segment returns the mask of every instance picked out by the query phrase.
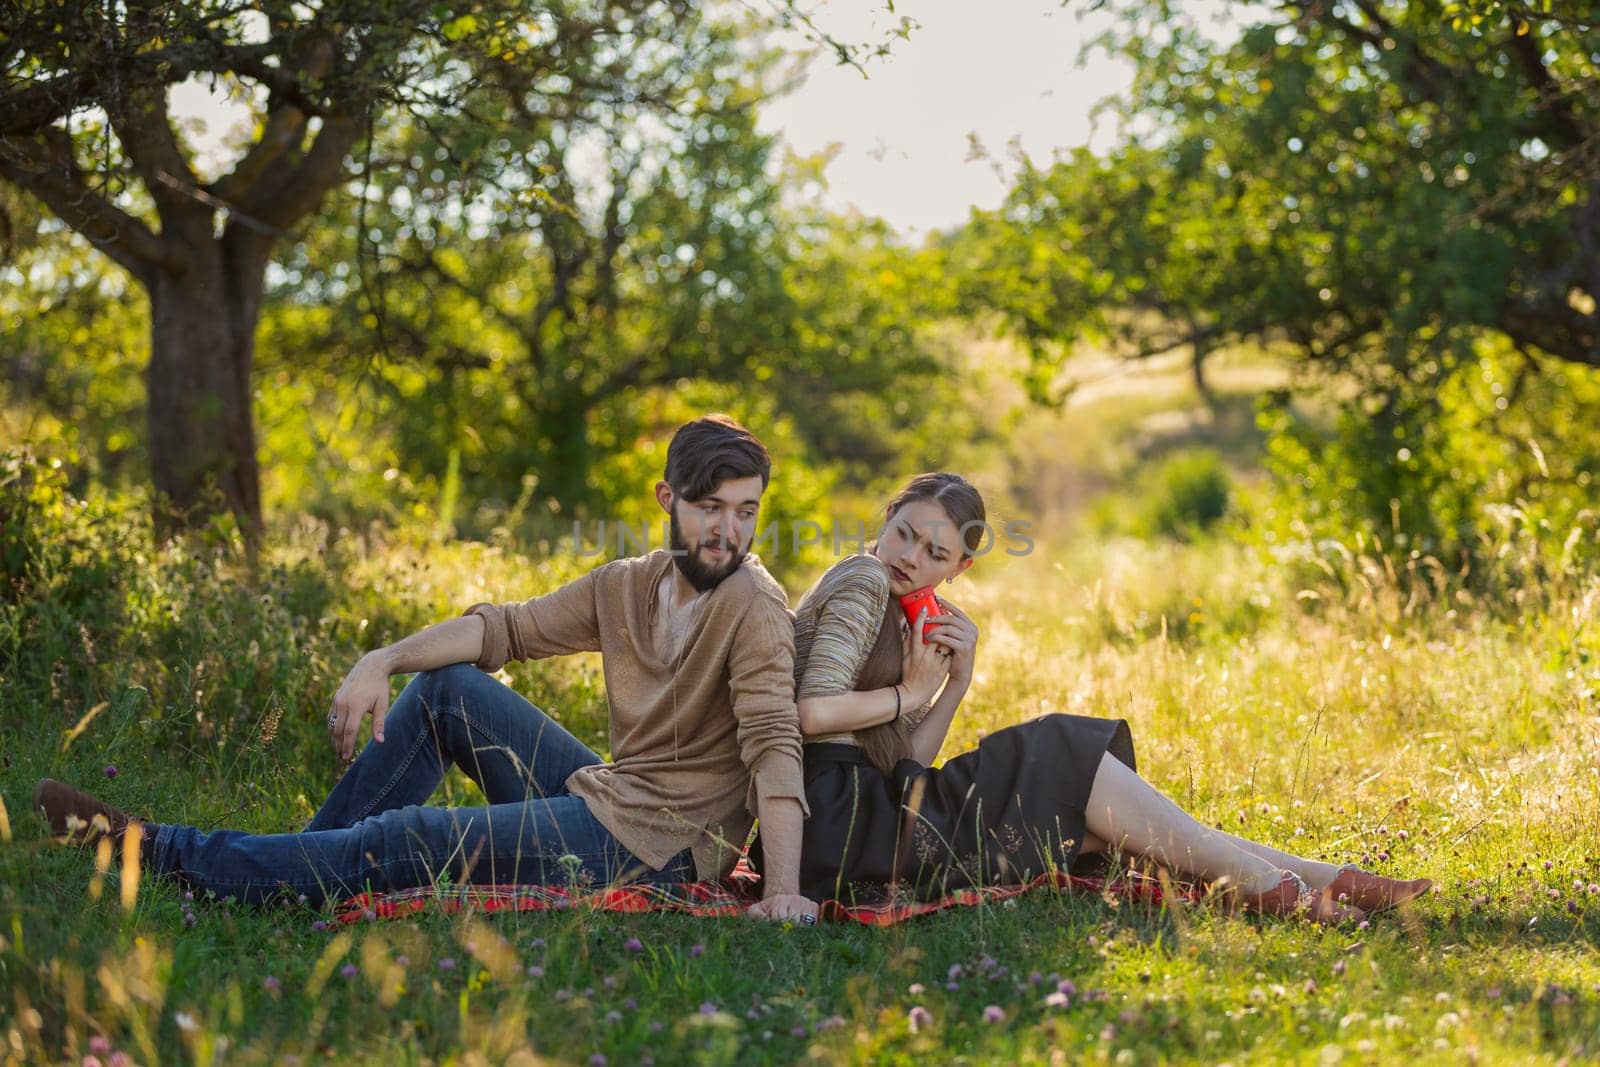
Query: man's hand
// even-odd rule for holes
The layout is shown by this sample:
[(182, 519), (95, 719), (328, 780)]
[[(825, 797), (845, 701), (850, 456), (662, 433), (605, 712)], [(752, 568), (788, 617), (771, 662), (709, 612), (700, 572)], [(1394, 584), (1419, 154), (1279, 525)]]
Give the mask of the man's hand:
[(334, 697), (328, 719), (331, 738), (336, 755), (346, 763), (354, 758), (356, 743), (362, 721), (370, 714), (373, 719), (373, 737), (380, 743), (384, 740), (383, 725), (389, 705), (389, 672), (381, 655), (375, 651), (363, 657), (349, 673)]
[(789, 921), (800, 922), (809, 925), (815, 922), (819, 908), (815, 902), (803, 896), (790, 894), (778, 894), (765, 898), (750, 906), (746, 913), (752, 917), (776, 922)]

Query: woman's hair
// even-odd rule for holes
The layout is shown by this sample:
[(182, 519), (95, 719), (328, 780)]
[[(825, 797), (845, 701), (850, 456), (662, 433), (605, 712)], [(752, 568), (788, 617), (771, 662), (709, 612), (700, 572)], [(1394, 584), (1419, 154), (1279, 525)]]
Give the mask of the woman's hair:
[(886, 510), (886, 518), (891, 520), (899, 510), (909, 503), (921, 501), (937, 504), (946, 512), (961, 534), (965, 548), (963, 557), (969, 557), (983, 545), (987, 530), (985, 504), (979, 491), (959, 475), (947, 472), (930, 472), (917, 475), (890, 500)]
[(727, 415), (713, 414), (695, 419), (678, 428), (669, 445), (664, 477), (678, 497), (689, 502), (701, 500), (710, 494), (725, 480), (760, 475), (764, 491), (769, 482), (771, 463), (767, 450), (754, 434)]
[[(890, 520), (905, 505), (919, 500), (934, 503), (943, 509), (961, 533), (965, 547), (963, 558), (970, 556), (982, 546), (987, 532), (986, 508), (980, 493), (960, 475), (943, 472), (931, 472), (914, 476), (888, 504), (885, 515)], [(902, 655), (898, 624), (900, 608), (891, 595), (877, 638), (856, 680), (856, 688), (863, 690), (884, 688), (901, 681)], [(871, 763), (884, 774), (891, 774), (899, 760), (911, 757), (910, 723), (903, 717), (855, 731), (856, 738)]]

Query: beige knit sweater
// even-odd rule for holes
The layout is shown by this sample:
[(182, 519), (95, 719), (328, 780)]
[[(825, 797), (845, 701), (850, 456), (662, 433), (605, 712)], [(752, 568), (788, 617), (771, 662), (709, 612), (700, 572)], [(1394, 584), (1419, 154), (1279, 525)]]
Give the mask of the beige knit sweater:
[(644, 556), (615, 560), (546, 595), (518, 603), (473, 605), (466, 613), (480, 615), (485, 621), (484, 649), (477, 666), (491, 672), (507, 661), (599, 650), (610, 708), (611, 763), (582, 768), (569, 777), (565, 787), (585, 800), (598, 820), (632, 853), (658, 869), (684, 848), (692, 848), (698, 878), (722, 877), (731, 870), (763, 800), (791, 796), (805, 809), (793, 676), (794, 630), (784, 591), (754, 555), (704, 598), (673, 663), (660, 660), (652, 642), (659, 588), (673, 562), (670, 553), (660, 550)]

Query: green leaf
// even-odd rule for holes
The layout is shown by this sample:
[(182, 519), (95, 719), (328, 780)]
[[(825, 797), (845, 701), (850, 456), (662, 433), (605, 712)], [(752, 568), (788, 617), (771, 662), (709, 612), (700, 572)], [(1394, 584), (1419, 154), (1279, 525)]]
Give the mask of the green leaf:
[(440, 31), (447, 41), (459, 41), (473, 33), (478, 28), (478, 19), (474, 16), (469, 14), (460, 16), (444, 24)]

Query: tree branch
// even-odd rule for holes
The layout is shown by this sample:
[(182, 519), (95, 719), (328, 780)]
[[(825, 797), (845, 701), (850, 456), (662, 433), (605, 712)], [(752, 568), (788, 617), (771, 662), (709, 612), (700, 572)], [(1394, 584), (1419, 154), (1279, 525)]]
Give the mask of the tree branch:
[[(603, 384), (590, 395), (609, 396), (628, 388), (645, 387), (667, 383), (690, 372), (693, 368), (673, 364), (669, 354), (680, 350), (682, 343), (693, 329), (694, 316), (683, 316), (659, 346), (641, 353), (607, 375)], [(657, 364), (654, 371), (647, 374), (645, 369), (653, 363)]]
[(238, 162), (230, 172), (207, 186), (207, 191), (220, 200), (231, 203), (243, 200), (248, 196), (251, 186), (287, 151), (302, 143), (308, 122), (308, 115), (296, 106), (288, 105), (274, 107), (269, 105), (268, 118), (261, 137)]
[(361, 127), (357, 118), (342, 116), (325, 118), (312, 146), (291, 173), (273, 182), (271, 189), (261, 189), (238, 198), (237, 204), (245, 214), (279, 229), (287, 229), (315, 208), (326, 194), (344, 175), (345, 156), (359, 138)]
[[(212, 184), (210, 192), (221, 199), (231, 201), (247, 198), (251, 187), (272, 164), (302, 143), (310, 116), (326, 113), (300, 91), (300, 78), (307, 76), (320, 80), (326, 76), (334, 57), (333, 43), (326, 37), (320, 36), (291, 61), (300, 73), (292, 76), (282, 69), (266, 68), (278, 77), (271, 83), (261, 76), (258, 80), (269, 86), (268, 119), (260, 139), (235, 166), (231, 172)], [(291, 46), (285, 48), (286, 58), (299, 50)]]
[(1501, 307), (1497, 324), (1502, 331), (1516, 343), (1543, 351), (1568, 362), (1591, 366), (1600, 366), (1600, 318), (1593, 313), (1584, 314), (1569, 306), (1564, 299), (1550, 298), (1533, 302), (1509, 301)]
[(159, 87), (141, 87), (124, 92), (104, 101), (112, 125), (135, 171), (143, 181), (164, 220), (177, 215), (194, 213), (196, 202), (182, 191), (197, 188), (198, 182), (179, 146), (170, 124), (164, 91)]
[(582, 249), (574, 251), (564, 237), (560, 215), (575, 199), (567, 177), (564, 152), (558, 152), (554, 165), (559, 187), (566, 192), (566, 202), (553, 210), (542, 211), (540, 218), (540, 230), (551, 256), (552, 281), (550, 290), (533, 311), (531, 324), (525, 334), (533, 339), (530, 355), (536, 375), (542, 377), (546, 369), (542, 333), (543, 327), (556, 310), (567, 306), (571, 284), (583, 267), (587, 254)]
[[(1301, 20), (1320, 22), (1335, 27), (1348, 36), (1371, 46), (1381, 55), (1391, 51), (1392, 47), (1404, 47), (1409, 53), (1411, 62), (1403, 57), (1398, 65), (1401, 78), (1414, 91), (1432, 103), (1440, 103), (1446, 98), (1442, 81), (1456, 76), (1454, 72), (1423, 52), (1415, 42), (1406, 37), (1387, 21), (1369, 0), (1356, 0), (1356, 6), (1372, 25), (1365, 26), (1335, 13), (1328, 0), (1290, 0), (1290, 7), (1299, 11)], [(1392, 43), (1390, 47), (1385, 46), (1386, 40)]]
[(1531, 34), (1513, 35), (1508, 42), (1508, 49), (1521, 68), (1545, 106), (1545, 112), (1553, 128), (1567, 147), (1582, 143), (1586, 138), (1586, 132), (1578, 120), (1571, 97), (1557, 84), (1544, 62), (1540, 47)]
[(1168, 338), (1148, 342), (1131, 352), (1119, 353), (1118, 358), (1127, 362), (1138, 362), (1164, 355), (1184, 346), (1195, 345), (1207, 345), (1213, 340), (1221, 336), (1223, 331), (1216, 325), (1206, 327), (1197, 327)]
[[(1365, 323), (1352, 321), (1350, 327), (1344, 332), (1325, 339), (1320, 339), (1307, 333), (1296, 339), (1314, 361), (1324, 361), (1337, 355), (1339, 351), (1380, 330), (1379, 324), (1369, 322)], [(1349, 321), (1350, 316), (1343, 316)]]
[(92, 63), (45, 81), (31, 81), (0, 91), (0, 136), (32, 133), (69, 115), (87, 103), (109, 97), (113, 75), (124, 85), (163, 86), (178, 84), (197, 73), (247, 73), (279, 92), (278, 82), (286, 80), (285, 93), (293, 83), (292, 77), (263, 63), (273, 53), (271, 44), (226, 46), (211, 42), (190, 42), (172, 47), (143, 52), (117, 60)]
[(59, 218), (143, 282), (149, 282), (152, 270), (161, 269), (177, 272), (183, 270), (184, 260), (147, 226), (91, 189), (74, 161), (67, 133), (49, 126), (29, 138), (0, 136), (0, 174), (18, 187), (38, 198)]
[(626, 197), (628, 184), (641, 162), (642, 154), (635, 154), (623, 166), (613, 166), (610, 195), (604, 212), (604, 229), (599, 253), (596, 258), (596, 277), (597, 298), (606, 308), (615, 310), (616, 256), (627, 236), (627, 230), (621, 220), (621, 209)]
[(468, 282), (448, 270), (430, 250), (424, 257), (408, 261), (406, 265), (414, 270), (432, 275), (486, 311), (521, 340), (524, 346), (531, 349), (536, 342), (534, 337), (528, 333), (529, 323), (509, 313), (486, 294), (470, 286)]

